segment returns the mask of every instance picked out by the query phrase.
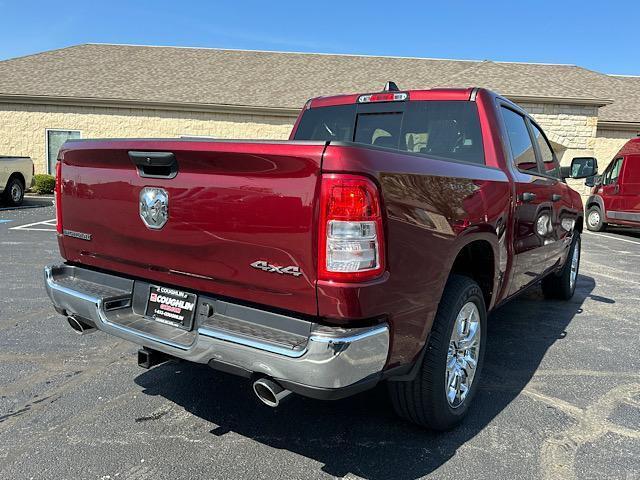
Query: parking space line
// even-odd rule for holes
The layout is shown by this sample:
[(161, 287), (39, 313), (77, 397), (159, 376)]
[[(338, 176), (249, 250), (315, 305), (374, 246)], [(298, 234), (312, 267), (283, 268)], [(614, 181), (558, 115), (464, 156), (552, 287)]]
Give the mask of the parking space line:
[(609, 235), (601, 233), (589, 232), (585, 232), (591, 235), (614, 239), (633, 244), (640, 245), (640, 241), (636, 241), (632, 240)]
[[(53, 219), (21, 225), (9, 228), (9, 230), (37, 231), (56, 232), (56, 218)], [(54, 227), (52, 228), (39, 228), (41, 227)]]

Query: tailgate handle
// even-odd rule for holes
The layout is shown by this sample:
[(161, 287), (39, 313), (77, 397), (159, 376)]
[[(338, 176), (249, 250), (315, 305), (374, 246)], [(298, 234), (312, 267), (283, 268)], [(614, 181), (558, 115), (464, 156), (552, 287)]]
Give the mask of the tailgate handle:
[(160, 152), (130, 151), (128, 153), (130, 158), (136, 166), (140, 176), (147, 178), (166, 178), (170, 179), (176, 177), (178, 170), (178, 165), (175, 156), (172, 152)]

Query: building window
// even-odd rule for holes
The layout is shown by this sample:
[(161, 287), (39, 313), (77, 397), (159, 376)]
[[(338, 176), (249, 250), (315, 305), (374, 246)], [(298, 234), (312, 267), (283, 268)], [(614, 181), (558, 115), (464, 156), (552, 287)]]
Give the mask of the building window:
[(46, 132), (47, 165), (49, 175), (50, 174), (55, 174), (55, 166), (60, 148), (68, 139), (77, 139), (81, 138), (81, 132), (74, 130), (66, 130), (48, 129)]

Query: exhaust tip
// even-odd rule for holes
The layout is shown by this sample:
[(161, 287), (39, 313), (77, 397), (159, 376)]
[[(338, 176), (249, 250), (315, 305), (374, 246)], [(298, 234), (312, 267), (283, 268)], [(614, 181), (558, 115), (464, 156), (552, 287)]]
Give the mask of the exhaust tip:
[(266, 378), (261, 378), (253, 383), (253, 388), (254, 392), (260, 401), (269, 407), (276, 408), (291, 392), (285, 389), (273, 380)]
[(71, 327), (77, 334), (82, 335), (88, 334), (94, 332), (96, 328), (81, 321), (71, 316), (68, 316), (67, 319), (68, 322)]

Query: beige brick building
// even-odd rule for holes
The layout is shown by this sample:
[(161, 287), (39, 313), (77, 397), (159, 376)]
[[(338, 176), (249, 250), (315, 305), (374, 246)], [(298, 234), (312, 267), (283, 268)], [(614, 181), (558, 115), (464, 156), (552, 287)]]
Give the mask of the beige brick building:
[(33, 157), (37, 172), (50, 172), (60, 144), (68, 138), (211, 136), (215, 138), (249, 138), (286, 139), (301, 106), (310, 97), (349, 92), (377, 91), (388, 80), (393, 80), (403, 89), (420, 88), (480, 86), (498, 91), (526, 108), (543, 126), (563, 164), (578, 155), (596, 155), (603, 170), (621, 146), (640, 131), (640, 77), (624, 77), (601, 74), (577, 66), (339, 55), (285, 53), (162, 47), (150, 47), (88, 44), (0, 62), (0, 154)]

